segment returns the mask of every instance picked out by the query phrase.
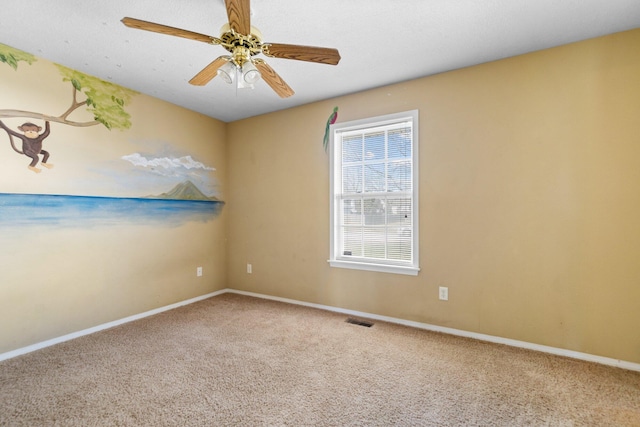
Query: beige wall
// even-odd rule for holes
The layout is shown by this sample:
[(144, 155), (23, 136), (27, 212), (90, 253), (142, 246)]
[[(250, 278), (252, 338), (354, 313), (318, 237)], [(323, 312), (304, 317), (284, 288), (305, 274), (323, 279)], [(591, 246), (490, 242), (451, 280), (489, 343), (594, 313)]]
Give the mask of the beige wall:
[[(224, 207), (221, 215), (204, 222), (188, 222), (181, 224), (134, 224), (114, 218), (114, 224), (88, 227), (0, 227), (0, 353), (5, 352), (226, 288), (226, 224), (228, 215)], [(220, 198), (226, 200), (226, 124), (144, 95), (136, 95), (126, 109), (131, 115), (132, 127), (127, 130), (108, 130), (102, 126), (79, 128), (52, 122), (52, 130), (44, 145), (52, 154), (53, 169), (37, 174), (27, 170), (28, 159), (12, 151), (6, 133), (0, 129), (0, 193), (103, 195), (111, 191), (133, 197), (141, 196), (139, 188), (119, 176), (117, 167), (125, 163), (119, 157), (134, 152), (162, 153), (168, 145), (187, 154), (199, 161), (214, 167)], [(56, 115), (65, 111), (71, 99), (71, 85), (63, 81), (56, 67), (43, 59), (31, 64), (21, 63), (16, 71), (0, 63), (0, 109), (20, 109)], [(89, 188), (85, 179), (96, 173), (105, 173), (103, 185), (93, 183)], [(27, 120), (2, 118), (3, 122), (17, 124)], [(196, 266), (203, 266), (204, 276), (196, 277)]]
[[(228, 124), (229, 205), (228, 286), (232, 288), (428, 323), (640, 363), (640, 259), (640, 29), (429, 77)], [(329, 251), (329, 159), (322, 147), (323, 127), (334, 106), (339, 106), (339, 122), (413, 109), (420, 111), (420, 274), (416, 277), (330, 268), (327, 262)], [(438, 286), (449, 286), (449, 302), (438, 301)], [(253, 275), (246, 274), (246, 263), (253, 264)]]

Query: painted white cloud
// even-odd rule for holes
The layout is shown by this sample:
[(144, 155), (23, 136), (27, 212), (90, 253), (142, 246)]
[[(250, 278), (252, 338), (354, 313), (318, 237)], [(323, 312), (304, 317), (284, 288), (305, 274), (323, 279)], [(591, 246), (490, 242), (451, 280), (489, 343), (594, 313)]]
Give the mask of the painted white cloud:
[(167, 170), (178, 169), (185, 169), (189, 170), (194, 169), (200, 169), (214, 172), (215, 168), (209, 167), (200, 162), (196, 161), (190, 156), (185, 156), (177, 158), (171, 157), (147, 158), (138, 153), (133, 153), (133, 154), (122, 156), (122, 159), (128, 161), (134, 165), (147, 168), (163, 168)]

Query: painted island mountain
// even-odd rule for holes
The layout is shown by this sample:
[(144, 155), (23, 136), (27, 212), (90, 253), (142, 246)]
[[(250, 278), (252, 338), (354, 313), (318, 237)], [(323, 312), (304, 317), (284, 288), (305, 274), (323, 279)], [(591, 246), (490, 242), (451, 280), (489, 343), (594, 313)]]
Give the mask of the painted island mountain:
[(215, 197), (211, 197), (207, 196), (200, 191), (197, 186), (188, 180), (177, 185), (171, 191), (158, 195), (146, 196), (145, 198), (155, 199), (174, 200), (206, 201), (225, 203)]

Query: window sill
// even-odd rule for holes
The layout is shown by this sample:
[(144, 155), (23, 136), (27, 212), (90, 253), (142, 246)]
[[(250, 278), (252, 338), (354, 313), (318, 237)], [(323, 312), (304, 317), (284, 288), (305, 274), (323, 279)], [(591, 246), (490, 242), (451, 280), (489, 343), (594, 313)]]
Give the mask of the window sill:
[(417, 276), (420, 269), (417, 267), (399, 266), (395, 265), (379, 264), (339, 260), (328, 260), (331, 267), (362, 270), (396, 274)]

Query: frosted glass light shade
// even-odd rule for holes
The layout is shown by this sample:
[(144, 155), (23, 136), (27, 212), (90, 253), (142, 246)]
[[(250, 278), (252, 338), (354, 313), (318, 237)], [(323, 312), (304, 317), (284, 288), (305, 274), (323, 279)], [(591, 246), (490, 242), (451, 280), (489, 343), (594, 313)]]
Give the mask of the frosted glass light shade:
[(228, 62), (225, 64), (217, 70), (217, 75), (221, 77), (226, 83), (231, 84), (233, 83), (235, 74), (236, 72), (236, 68), (234, 64), (230, 62)]
[(242, 74), (244, 82), (249, 83), (247, 84), (252, 84), (258, 81), (261, 77), (260, 73), (253, 63), (247, 61), (242, 68)]

